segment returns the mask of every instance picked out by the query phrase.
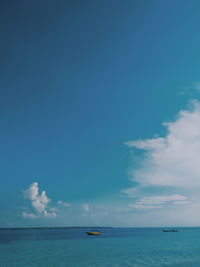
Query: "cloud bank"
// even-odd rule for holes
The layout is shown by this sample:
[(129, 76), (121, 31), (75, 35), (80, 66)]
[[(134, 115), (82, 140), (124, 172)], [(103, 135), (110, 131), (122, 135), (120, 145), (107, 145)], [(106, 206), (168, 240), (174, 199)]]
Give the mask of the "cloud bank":
[[(192, 203), (198, 195), (198, 191), (200, 188), (200, 103), (197, 101), (193, 101), (190, 109), (180, 111), (175, 120), (163, 124), (166, 130), (166, 135), (163, 137), (157, 137), (149, 139), (129, 141), (125, 143), (128, 147), (143, 151), (143, 158), (140, 167), (130, 170), (130, 177), (138, 186), (122, 190), (123, 193), (129, 197), (137, 198), (133, 204), (129, 207), (145, 209), (150, 208), (159, 208), (163, 206), (163, 204), (172, 205), (186, 205)], [(160, 195), (152, 194), (152, 188), (157, 191), (166, 192)], [(141, 198), (138, 198), (138, 192), (145, 195)]]
[(137, 200), (134, 204), (130, 204), (129, 207), (139, 209), (148, 209), (157, 208), (161, 208), (166, 204), (167, 204), (182, 205), (191, 203), (191, 201), (188, 201), (186, 196), (185, 196), (178, 194), (174, 194), (176, 195), (158, 196), (143, 197)]

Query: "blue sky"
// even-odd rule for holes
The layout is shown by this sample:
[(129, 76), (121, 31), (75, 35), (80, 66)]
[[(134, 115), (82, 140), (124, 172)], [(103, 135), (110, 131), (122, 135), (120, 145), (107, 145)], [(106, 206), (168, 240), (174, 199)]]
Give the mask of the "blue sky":
[[(191, 104), (191, 99), (199, 100), (199, 64), (200, 60), (199, 13), (200, 1), (66, 1), (37, 1), (3, 1), (0, 18), (1, 30), (1, 39), (0, 120), (1, 124), (0, 139), (0, 181), (0, 226), (49, 226), (88, 225), (141, 226), (170, 224), (197, 225), (200, 221), (200, 215), (188, 221), (187, 210), (195, 210), (198, 205), (195, 188), (199, 186), (193, 173), (194, 189), (183, 188), (180, 184), (188, 184), (176, 177), (182, 176), (178, 170), (173, 174), (173, 183), (160, 181), (160, 177), (168, 177), (174, 167), (176, 160), (164, 167), (163, 162), (151, 160), (157, 155), (166, 162), (164, 145), (171, 135), (176, 135), (173, 130), (181, 122), (188, 124), (190, 119), (198, 124), (198, 102)], [(177, 208), (172, 205), (176, 202), (182, 202), (179, 209), (181, 221), (173, 219), (173, 212), (177, 213)], [(160, 165), (166, 174), (160, 173), (154, 167)], [(183, 154), (192, 148), (183, 146), (184, 151), (178, 147)], [(198, 159), (198, 153), (185, 160), (189, 162), (193, 157)], [(147, 140), (153, 140), (154, 146), (150, 148)], [(162, 122), (171, 121), (170, 125), (163, 127)], [(186, 171), (190, 177), (190, 165)], [(164, 139), (155, 139), (156, 134)], [(194, 132), (188, 132), (188, 139)], [(147, 178), (146, 173), (151, 174), (151, 178)], [(47, 192), (41, 195), (42, 189)], [(170, 142), (169, 146), (176, 150)], [(180, 109), (186, 112), (180, 114)], [(183, 140), (180, 135), (178, 141)]]

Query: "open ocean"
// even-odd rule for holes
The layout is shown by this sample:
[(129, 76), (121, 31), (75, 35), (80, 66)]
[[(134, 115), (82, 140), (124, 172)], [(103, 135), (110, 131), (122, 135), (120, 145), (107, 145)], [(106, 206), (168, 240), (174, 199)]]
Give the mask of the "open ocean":
[(98, 236), (87, 236), (85, 232), (93, 229), (91, 228), (43, 228), (39, 229), (0, 229), (0, 267), (12, 267), (16, 266), (25, 267), (34, 266), (51, 267), (104, 267), (108, 266), (113, 267), (123, 266), (143, 267), (150, 266), (155, 267), (159, 266), (182, 267), (200, 267), (200, 228), (178, 228), (178, 232), (172, 232), (164, 233), (161, 228), (97, 228), (102, 231), (102, 235)]

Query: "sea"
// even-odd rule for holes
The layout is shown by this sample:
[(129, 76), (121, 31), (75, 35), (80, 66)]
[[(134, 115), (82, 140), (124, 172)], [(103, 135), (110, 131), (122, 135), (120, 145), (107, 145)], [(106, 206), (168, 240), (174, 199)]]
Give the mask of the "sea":
[[(102, 228), (100, 227), (96, 229), (83, 227), (67, 227), (65, 228), (52, 228), (0, 229), (0, 267), (60, 267), (120, 267), (158, 267), (162, 266), (179, 267), (200, 267), (200, 228), (176, 228), (179, 232), (163, 232), (161, 228)], [(98, 236), (90, 236), (85, 233), (92, 230), (99, 230), (103, 233)]]

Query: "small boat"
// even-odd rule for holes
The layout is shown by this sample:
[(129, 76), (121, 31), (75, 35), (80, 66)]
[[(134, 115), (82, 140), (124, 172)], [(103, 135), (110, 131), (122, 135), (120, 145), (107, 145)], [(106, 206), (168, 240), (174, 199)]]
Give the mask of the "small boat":
[(102, 233), (100, 231), (94, 230), (93, 231), (87, 232), (85, 232), (89, 235), (100, 235)]
[(178, 230), (176, 229), (164, 229), (163, 232), (178, 232)]

